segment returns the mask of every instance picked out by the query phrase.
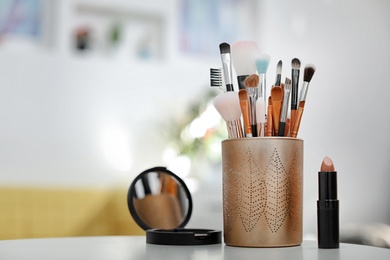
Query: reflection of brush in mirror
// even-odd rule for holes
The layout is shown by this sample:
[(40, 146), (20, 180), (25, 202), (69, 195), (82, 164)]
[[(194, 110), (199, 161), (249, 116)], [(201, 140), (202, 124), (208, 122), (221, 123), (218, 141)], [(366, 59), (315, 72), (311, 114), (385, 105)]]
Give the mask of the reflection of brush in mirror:
[(219, 45), (220, 49), (221, 58), (223, 67), (224, 79), (226, 83), (226, 91), (234, 91), (233, 85), (232, 66), (231, 55), (230, 46), (229, 44), (224, 42)]
[(248, 95), (249, 101), (250, 120), (250, 124), (252, 128), (252, 133), (253, 137), (257, 137), (257, 132), (256, 111), (256, 103), (258, 91), (259, 76), (256, 74), (252, 74), (245, 79), (245, 84)]
[(256, 74), (256, 69), (255, 58), (259, 51), (259, 49), (256, 43), (251, 41), (240, 41), (235, 43), (231, 46), (231, 50), (232, 60), (237, 76), (238, 84), (240, 89), (246, 89), (244, 81), (246, 77), (252, 74)]
[(229, 92), (224, 92), (219, 94), (214, 100), (214, 106), (226, 123), (228, 132), (228, 139), (235, 138), (242, 138), (243, 136), (240, 117), (241, 117), (241, 111), (240, 104), (237, 92), (231, 91), (227, 91)]
[(291, 137), (296, 137), (298, 133), (300, 125), (300, 123), (303, 113), (307, 94), (309, 85), (312, 78), (315, 72), (316, 68), (312, 65), (307, 65), (304, 70), (304, 80), (300, 94), (299, 101), (299, 105), (296, 116), (295, 120), (296, 121), (291, 124), (293, 124), (291, 133)]
[(250, 107), (248, 99), (248, 93), (246, 89), (243, 89), (239, 90), (239, 97), (241, 109), (242, 114), (244, 123), (244, 128), (245, 136), (248, 137), (252, 137), (252, 129), (250, 119)]

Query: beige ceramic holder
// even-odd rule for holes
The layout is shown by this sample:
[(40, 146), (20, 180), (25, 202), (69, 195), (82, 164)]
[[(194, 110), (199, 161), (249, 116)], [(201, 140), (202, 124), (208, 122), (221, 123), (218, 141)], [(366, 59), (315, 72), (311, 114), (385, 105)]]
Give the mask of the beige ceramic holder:
[(257, 137), (255, 138), (245, 138), (231, 139), (222, 141), (223, 198), (224, 234), (224, 242), (230, 246), (253, 247), (273, 247), (296, 246), (302, 244), (302, 215), (303, 193), (303, 140), (294, 138), (278, 137)]

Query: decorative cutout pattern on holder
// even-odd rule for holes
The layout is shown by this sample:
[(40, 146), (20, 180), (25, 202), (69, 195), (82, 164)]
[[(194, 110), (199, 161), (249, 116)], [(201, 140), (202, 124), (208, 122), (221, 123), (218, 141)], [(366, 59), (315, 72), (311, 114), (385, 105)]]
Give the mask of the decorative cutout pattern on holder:
[(288, 215), (288, 212), (290, 208), (290, 199), (291, 189), (290, 182), (285, 169), (276, 149), (275, 148), (265, 170), (265, 174), (267, 191), (267, 202), (265, 218), (270, 229), (273, 233), (278, 231)]
[(296, 187), (291, 189), (291, 195), (290, 197), (291, 201), (290, 205), (289, 216), (290, 226), (293, 231), (297, 231), (297, 230), (300, 226), (300, 221), (299, 221), (302, 217), (302, 212), (300, 207), (303, 203), (303, 195), (302, 197), (303, 189), (303, 178), (302, 178), (298, 175), (290, 174), (296, 172), (301, 172), (302, 170), (296, 162), (297, 154), (297, 152), (295, 151), (291, 165), (289, 169), (289, 179), (290, 185), (295, 185)]
[[(254, 158), (252, 153), (248, 147), (246, 152), (247, 164), (249, 167), (249, 172), (241, 176), (240, 188), (241, 194), (240, 193), (242, 203), (239, 212), (241, 221), (246, 231), (249, 232), (255, 227), (259, 220), (265, 208), (266, 188), (265, 182), (262, 174)], [(247, 168), (242, 165), (241, 164), (240, 171), (245, 171)]]
[(225, 162), (225, 168), (228, 174), (223, 174), (223, 184), (225, 185), (229, 182), (229, 188), (224, 187), (223, 192), (224, 203), (223, 204), (224, 208), (224, 212), (229, 213), (224, 218), (225, 226), (227, 230), (231, 231), (233, 225), (236, 220), (241, 204), (240, 200), (241, 200), (239, 184), (240, 174), (233, 171), (232, 164), (231, 160), (228, 158)]
[(224, 187), (223, 191), (224, 207), (224, 222), (227, 230), (231, 231), (238, 216), (246, 232), (251, 232), (263, 216), (271, 232), (276, 233), (288, 218), (288, 224), (293, 231), (296, 231), (298, 227), (298, 221), (301, 217), (302, 191), (302, 177), (297, 174), (291, 174), (302, 170), (297, 168), (297, 151), (295, 151), (289, 167), (285, 167), (276, 148), (274, 148), (271, 156), (267, 161), (267, 165), (261, 169), (250, 148), (247, 148), (245, 152), (245, 163), (234, 164), (228, 154), (223, 164), (224, 170), (223, 179)]

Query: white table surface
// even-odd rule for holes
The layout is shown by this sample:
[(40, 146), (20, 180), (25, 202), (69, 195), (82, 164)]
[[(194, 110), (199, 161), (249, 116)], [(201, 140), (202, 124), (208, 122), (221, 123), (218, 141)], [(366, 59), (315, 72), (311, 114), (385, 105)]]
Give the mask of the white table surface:
[(390, 260), (390, 249), (349, 244), (340, 244), (340, 249), (318, 249), (316, 241), (305, 241), (301, 246), (282, 248), (243, 248), (226, 246), (224, 243), (215, 245), (199, 246), (167, 246), (146, 244), (145, 236), (104, 236), (100, 237), (47, 238), (39, 239), (4, 240), (0, 242), (0, 260), (25, 259), (31, 260), (38, 259), (64, 259), (119, 260), (166, 259), (173, 260), (178, 259), (182, 260), (229, 259), (235, 260), (254, 259), (270, 259), (274, 260), (285, 259), (293, 260), (298, 259), (322, 260), (329, 259), (333, 260), (342, 259), (367, 259), (371, 260), (378, 259)]

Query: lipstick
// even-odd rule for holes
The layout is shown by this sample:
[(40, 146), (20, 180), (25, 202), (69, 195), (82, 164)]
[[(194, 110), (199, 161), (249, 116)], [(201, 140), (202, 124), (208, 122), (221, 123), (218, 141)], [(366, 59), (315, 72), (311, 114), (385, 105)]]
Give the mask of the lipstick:
[(318, 185), (319, 197), (317, 203), (317, 222), (318, 248), (339, 248), (339, 201), (337, 197), (337, 173), (335, 170), (334, 165), (331, 159), (325, 156), (322, 163), (321, 168), (318, 174)]

